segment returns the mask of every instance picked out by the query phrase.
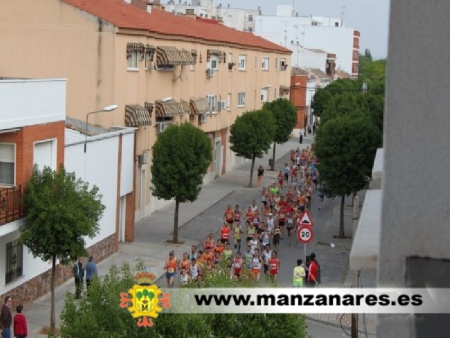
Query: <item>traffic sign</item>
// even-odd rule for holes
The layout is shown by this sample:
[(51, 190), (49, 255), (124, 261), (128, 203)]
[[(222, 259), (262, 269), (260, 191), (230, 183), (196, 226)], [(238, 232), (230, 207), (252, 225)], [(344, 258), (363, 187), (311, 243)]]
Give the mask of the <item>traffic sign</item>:
[(313, 238), (313, 232), (311, 228), (307, 226), (300, 226), (298, 229), (297, 234), (298, 240), (301, 242), (306, 243), (310, 242)]
[(299, 226), (306, 225), (311, 226), (315, 225), (314, 224), (308, 210), (306, 210), (300, 217), (300, 221), (298, 223)]

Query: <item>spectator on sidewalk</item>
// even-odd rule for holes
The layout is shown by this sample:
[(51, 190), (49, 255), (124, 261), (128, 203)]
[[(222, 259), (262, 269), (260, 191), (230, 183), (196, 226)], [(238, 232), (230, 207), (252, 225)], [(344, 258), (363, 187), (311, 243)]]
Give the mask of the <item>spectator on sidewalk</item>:
[(304, 285), (304, 281), (306, 274), (305, 269), (302, 263), (303, 263), (301, 259), (297, 259), (297, 265), (294, 269), (293, 272), (293, 287), (303, 287)]
[(299, 142), (301, 144), (303, 143), (304, 133), (304, 129), (302, 129), (304, 128), (300, 129)]
[(93, 279), (98, 275), (96, 264), (93, 262), (93, 258), (91, 255), (88, 262), (86, 265), (86, 283), (87, 291), (89, 291), (89, 288)]
[(17, 338), (25, 338), (28, 336), (28, 332), (27, 321), (25, 315), (22, 313), (23, 309), (23, 305), (19, 305), (15, 308), (17, 313), (14, 317), (14, 336)]
[(2, 338), (11, 338), (12, 313), (11, 309), (12, 305), (12, 297), (10, 296), (6, 296), (4, 302), (4, 303), (0, 311), (0, 326), (2, 330), (1, 332), (2, 334)]
[(317, 285), (319, 285), (318, 272), (319, 269), (317, 260), (316, 259), (315, 253), (311, 253), (309, 257), (310, 261), (308, 269), (307, 283), (308, 287), (314, 287)]
[(257, 180), (257, 185), (258, 187), (262, 185), (264, 177), (264, 170), (261, 164), (258, 169)]
[(75, 295), (75, 296), (78, 300), (80, 298), (83, 285), (84, 273), (84, 267), (81, 258), (78, 258), (78, 261), (74, 263), (73, 267), (72, 268), (72, 272), (74, 277), (76, 290)]

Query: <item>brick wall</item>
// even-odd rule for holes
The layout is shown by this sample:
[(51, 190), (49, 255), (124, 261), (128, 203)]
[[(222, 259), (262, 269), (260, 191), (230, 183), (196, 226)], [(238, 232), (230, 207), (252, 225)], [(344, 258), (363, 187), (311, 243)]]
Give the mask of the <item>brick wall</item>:
[[(29, 280), (23, 284), (10, 291), (5, 294), (0, 295), (1, 300), (7, 295), (13, 296), (15, 304), (30, 302), (35, 300), (45, 295), (50, 292), (51, 278), (51, 267), (49, 270)], [(113, 254), (117, 249), (115, 238), (115, 233), (92, 246), (88, 249), (89, 255), (93, 256), (95, 262), (99, 262)], [(59, 286), (68, 280), (72, 279), (72, 263), (65, 266), (58, 264), (56, 267), (56, 286)]]

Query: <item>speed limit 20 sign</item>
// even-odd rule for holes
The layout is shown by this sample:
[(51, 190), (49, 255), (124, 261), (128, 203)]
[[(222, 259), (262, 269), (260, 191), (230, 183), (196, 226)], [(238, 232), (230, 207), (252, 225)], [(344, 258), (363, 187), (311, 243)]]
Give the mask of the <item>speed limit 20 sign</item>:
[(298, 228), (297, 234), (298, 240), (301, 242), (306, 243), (310, 242), (313, 238), (313, 233), (311, 228), (307, 226), (302, 226)]

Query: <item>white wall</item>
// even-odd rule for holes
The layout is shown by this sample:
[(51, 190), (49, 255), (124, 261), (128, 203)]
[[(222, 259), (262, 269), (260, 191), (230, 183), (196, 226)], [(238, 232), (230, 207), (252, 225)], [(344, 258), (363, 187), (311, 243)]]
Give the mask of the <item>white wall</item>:
[[(326, 67), (327, 53), (323, 52), (324, 53), (315, 52), (302, 48), (294, 48), (292, 56), (292, 60), (293, 66), (297, 66), (303, 68), (317, 68), (321, 70), (326, 73)], [(298, 56), (298, 61), (296, 60)]]
[(353, 39), (354, 29), (342, 27), (311, 26), (311, 19), (307, 17), (287, 17), (265, 16), (259, 16), (255, 18), (255, 29), (254, 33), (268, 40), (283, 46), (293, 51), (292, 61), (295, 66), (296, 50), (297, 43), (306, 48), (317, 49), (321, 49), (328, 53), (336, 54), (336, 67), (340, 68), (350, 74), (352, 73), (353, 43)]
[(1, 104), (0, 111), (0, 129), (6, 129), (65, 120), (66, 96), (66, 79), (43, 79), (33, 80), (27, 79), (25, 80), (0, 80), (0, 100)]
[(118, 165), (118, 137), (94, 140), (94, 142), (87, 142), (87, 150), (84, 154), (84, 143), (66, 145), (65, 150), (65, 167), (67, 171), (75, 172), (76, 176), (89, 183), (90, 188), (95, 184), (99, 189), (99, 193), (102, 194), (102, 202), (106, 207), (102, 218), (100, 221), (100, 233), (93, 239), (86, 239), (86, 245), (90, 246), (115, 233), (116, 227), (116, 218), (117, 196), (118, 189), (117, 185)]
[(133, 187), (134, 183), (133, 179), (134, 159), (134, 134), (126, 134), (122, 136), (122, 144), (121, 173), (120, 192), (120, 196), (123, 196), (133, 191)]

